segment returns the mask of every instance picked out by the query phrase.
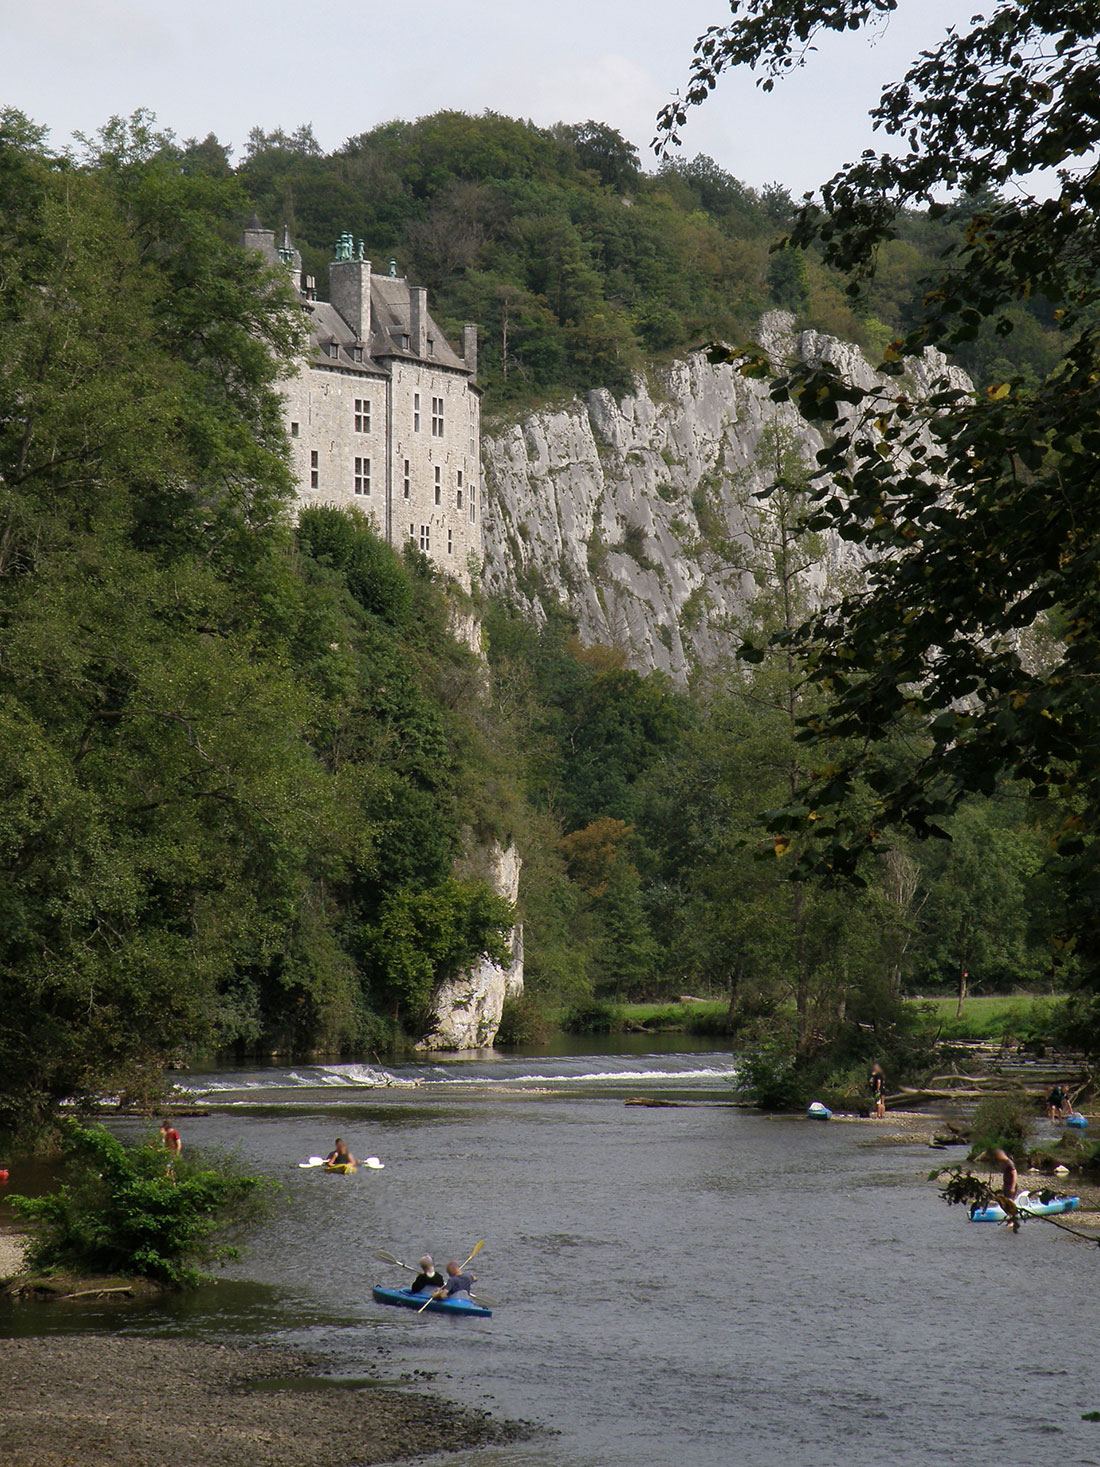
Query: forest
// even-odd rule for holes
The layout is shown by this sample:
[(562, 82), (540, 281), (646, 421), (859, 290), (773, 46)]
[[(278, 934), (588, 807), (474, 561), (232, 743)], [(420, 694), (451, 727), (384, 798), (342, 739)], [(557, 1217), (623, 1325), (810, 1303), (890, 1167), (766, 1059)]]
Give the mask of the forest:
[[(766, 639), (806, 614), (809, 544), (794, 531), (801, 472), (781, 440), (773, 442), (778, 486), (745, 561), (760, 591), (742, 632), (752, 656), (698, 673), (687, 688), (629, 670), (623, 648), (582, 647), (565, 606), (540, 629), (479, 596), (489, 668), (447, 631), (460, 596), (415, 550), (397, 556), (354, 514), (316, 508), (295, 521), (277, 383), (302, 338), (295, 303), (236, 242), (249, 212), (290, 227), (323, 294), (328, 245), (345, 228), (429, 287), (442, 322), (480, 321), (489, 410), (598, 384), (621, 389), (644, 360), (747, 331), (762, 308), (781, 303), (805, 324), (880, 345), (905, 325), (924, 272), (967, 215), (907, 218), (863, 300), (853, 300), (820, 252), (776, 250), (794, 208), (781, 187), (756, 194), (703, 157), (645, 173), (629, 143), (594, 122), (545, 130), (497, 116), (443, 115), (377, 128), (324, 157), (308, 132), (254, 134), (238, 167), (215, 138), (177, 143), (144, 114), (110, 123), (77, 154), (51, 152), (41, 128), (10, 110), (0, 117), (0, 782), (0, 1129), (30, 1131), (70, 1098), (154, 1096), (166, 1065), (205, 1052), (390, 1052), (422, 1033), (438, 985), (480, 956), (499, 957), (516, 913), (487, 886), (478, 856), (489, 840), (516, 840), (523, 854), (528, 996), (506, 1018), (516, 1040), (612, 1001), (693, 992), (727, 999), (729, 1034), (780, 1037), (800, 1054), (901, 1054), (908, 1039), (904, 995), (966, 984), (1052, 989), (1075, 979), (1074, 958), (1054, 944), (1066, 898), (1044, 860), (1057, 810), (1002, 786), (957, 808), (948, 841), (921, 843), (899, 832), (889, 856), (867, 857), (859, 889), (792, 875), (767, 812), (795, 803), (812, 773), (799, 732), (815, 694)], [(967, 363), (981, 380), (997, 373), (1006, 350), (1022, 375), (1044, 373), (1055, 346), (1038, 299), (1020, 307), (1017, 332), (970, 342)], [(903, 770), (931, 733), (915, 717), (890, 754)]]

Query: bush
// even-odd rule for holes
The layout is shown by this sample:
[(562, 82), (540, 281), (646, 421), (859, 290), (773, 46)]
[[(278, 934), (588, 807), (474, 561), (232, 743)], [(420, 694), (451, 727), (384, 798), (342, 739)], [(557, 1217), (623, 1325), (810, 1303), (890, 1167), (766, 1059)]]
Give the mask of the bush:
[(624, 1026), (624, 1015), (617, 1006), (598, 999), (590, 999), (577, 1004), (566, 1010), (561, 1017), (560, 1024), (564, 1032), (574, 1034), (621, 1032)]
[(240, 1251), (226, 1239), (259, 1218), (275, 1184), (270, 1179), (244, 1176), (227, 1160), (200, 1162), (181, 1157), (172, 1161), (160, 1145), (128, 1146), (100, 1126), (85, 1127), (70, 1121), (63, 1123), (72, 1178), (57, 1191), (38, 1198), (14, 1196), (9, 1199), (15, 1212), (32, 1225), (33, 1237), (27, 1263), (31, 1270), (145, 1277), (180, 1287), (194, 1287), (204, 1279), (199, 1266), (235, 1258)]
[(985, 1097), (976, 1105), (971, 1131), (972, 1148), (969, 1156), (975, 1158), (988, 1149), (999, 1147), (1011, 1152), (1024, 1146), (1030, 1124), (1030, 1117), (1025, 1100), (1014, 1096), (1002, 1094)]
[(553, 1027), (549, 1015), (539, 998), (524, 991), (520, 996), (507, 998), (504, 1003), (500, 1023), (494, 1044), (502, 1047), (541, 1044), (546, 1041)]
[(761, 1110), (786, 1111), (802, 1109), (815, 1097), (811, 1092), (816, 1078), (794, 1052), (772, 1048), (761, 1048), (748, 1052), (740, 1062), (735, 1083), (741, 1094)]

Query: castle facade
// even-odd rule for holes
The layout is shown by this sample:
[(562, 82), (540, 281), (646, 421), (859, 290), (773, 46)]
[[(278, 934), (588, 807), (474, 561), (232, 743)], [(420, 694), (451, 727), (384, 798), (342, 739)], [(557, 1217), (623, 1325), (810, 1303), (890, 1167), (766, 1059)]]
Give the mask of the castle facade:
[(350, 235), (342, 235), (329, 270), (331, 301), (319, 301), (285, 230), (280, 245), (254, 215), (244, 232), (243, 244), (259, 251), (273, 266), (285, 268), (309, 318), (309, 346), (294, 375), (282, 385), (299, 505), (357, 506), (373, 523), (378, 533), (397, 549), (409, 539), (442, 571), (469, 590), (472, 565), (481, 553), (480, 393), (476, 384), (477, 338), (475, 325), (464, 326), (461, 356), (454, 350), (428, 312), (425, 288), (411, 286), (390, 261), (390, 274), (376, 275)]

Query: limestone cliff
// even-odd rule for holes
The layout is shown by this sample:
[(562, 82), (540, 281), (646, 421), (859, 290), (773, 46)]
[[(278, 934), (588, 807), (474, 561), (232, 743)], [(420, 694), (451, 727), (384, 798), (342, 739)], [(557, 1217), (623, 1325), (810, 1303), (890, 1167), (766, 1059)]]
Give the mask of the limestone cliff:
[[(787, 423), (810, 464), (822, 442), (789, 405), (776, 405), (765, 385), (695, 354), (636, 379), (634, 392), (619, 401), (602, 389), (560, 406), (544, 408), (508, 425), (487, 425), (483, 443), (484, 501), (483, 552), (486, 589), (502, 593), (540, 621), (551, 598), (567, 603), (577, 617), (581, 640), (621, 646), (638, 670), (661, 669), (682, 680), (694, 664), (714, 662), (731, 646), (730, 617), (743, 611), (752, 580), (720, 548), (742, 538), (754, 495), (770, 478), (755, 460), (762, 435), (769, 422)], [(846, 378), (869, 388), (876, 377), (858, 348), (814, 332), (793, 333), (791, 317), (775, 312), (761, 322), (760, 341), (773, 356), (835, 365)], [(956, 385), (970, 385), (935, 352), (907, 364), (907, 387), (920, 397), (946, 369)], [(835, 541), (827, 549), (827, 560), (844, 565), (848, 549)]]

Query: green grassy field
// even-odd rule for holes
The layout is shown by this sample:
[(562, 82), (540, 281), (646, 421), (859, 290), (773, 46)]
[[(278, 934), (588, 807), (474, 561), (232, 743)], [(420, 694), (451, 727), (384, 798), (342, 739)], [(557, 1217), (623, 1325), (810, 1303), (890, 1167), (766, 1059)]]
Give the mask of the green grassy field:
[[(930, 1027), (939, 1029), (944, 1039), (971, 1040), (999, 1040), (1008, 1035), (1021, 1038), (1041, 1037), (1048, 1029), (1057, 998), (1050, 995), (1015, 994), (1011, 995), (978, 995), (965, 999), (961, 1017), (956, 1020), (957, 997), (910, 1000)], [(669, 1028), (719, 1029), (727, 1010), (726, 1000), (708, 1000), (687, 1004), (675, 1002), (626, 1004), (617, 1006), (624, 1019), (652, 1029)]]
[(961, 1017), (956, 1019), (957, 997), (910, 1000), (927, 1018), (930, 1025), (940, 1027), (943, 1038), (965, 1040), (1002, 1039), (1007, 1035), (1022, 1038), (1033, 1036), (1040, 1037), (1048, 1030), (1055, 1006), (1061, 1000), (1051, 995), (1014, 994), (1010, 995), (979, 995), (967, 998), (964, 1002)]

